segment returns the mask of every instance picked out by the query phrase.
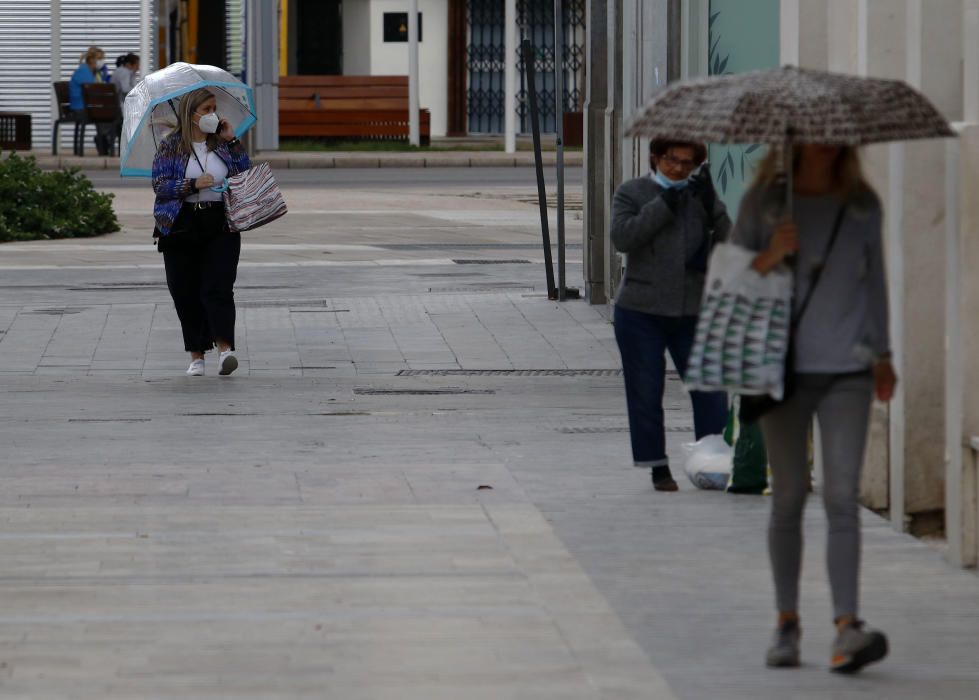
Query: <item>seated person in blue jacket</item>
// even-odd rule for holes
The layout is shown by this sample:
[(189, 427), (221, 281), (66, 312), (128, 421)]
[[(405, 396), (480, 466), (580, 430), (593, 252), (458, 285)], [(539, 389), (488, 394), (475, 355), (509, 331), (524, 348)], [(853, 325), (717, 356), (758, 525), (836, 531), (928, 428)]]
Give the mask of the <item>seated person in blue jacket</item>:
[[(92, 45), (82, 57), (82, 61), (71, 77), (69, 84), (69, 94), (70, 108), (76, 119), (82, 120), (85, 116), (85, 104), (82, 85), (92, 83), (98, 83), (109, 84), (110, 77), (106, 66), (105, 53), (101, 48)], [(116, 129), (114, 124), (96, 124), (95, 144), (99, 155), (109, 155), (112, 151), (114, 135)]]
[[(625, 271), (616, 295), (614, 311), (615, 334), (622, 358), (634, 466), (651, 469), (653, 487), (658, 491), (676, 491), (678, 487), (671, 473), (666, 447), (663, 403), (666, 374), (665, 355), (668, 350), (679, 374), (684, 376), (693, 344), (706, 275), (709, 252), (715, 242), (726, 239), (732, 225), (723, 204), (716, 193), (706, 164), (707, 150), (703, 144), (656, 139), (650, 144), (650, 174), (623, 183), (614, 194), (610, 239), (617, 250), (626, 255)], [(726, 393), (693, 391), (691, 395), (696, 439), (722, 432), (726, 424), (727, 402)]]

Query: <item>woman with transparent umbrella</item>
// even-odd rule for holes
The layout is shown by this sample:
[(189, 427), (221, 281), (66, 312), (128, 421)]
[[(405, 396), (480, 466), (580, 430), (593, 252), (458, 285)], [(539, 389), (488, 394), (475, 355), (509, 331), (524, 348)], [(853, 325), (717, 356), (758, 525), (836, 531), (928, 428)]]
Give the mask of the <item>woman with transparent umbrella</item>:
[(157, 246), (164, 257), (167, 282), (181, 325), (185, 350), (192, 354), (187, 376), (204, 375), (204, 353), (216, 345), (219, 354), (219, 375), (230, 375), (239, 365), (235, 353), (235, 311), (233, 287), (236, 279), (241, 243), (240, 233), (230, 231), (226, 223), (224, 203), (216, 184), (251, 167), (248, 155), (229, 124), (216, 113), (216, 99), (209, 89), (201, 88), (182, 95), (177, 110), (178, 128), (161, 142), (153, 163), (153, 187), (156, 194), (154, 209)]

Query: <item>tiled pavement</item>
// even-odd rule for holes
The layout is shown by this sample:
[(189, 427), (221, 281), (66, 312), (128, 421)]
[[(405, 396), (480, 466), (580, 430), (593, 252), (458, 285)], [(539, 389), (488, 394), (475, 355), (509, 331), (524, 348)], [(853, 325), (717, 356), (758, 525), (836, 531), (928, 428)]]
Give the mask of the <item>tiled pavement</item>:
[[(894, 532), (878, 517), (865, 513), (864, 614), (893, 638), (889, 661), (853, 680), (825, 673), (830, 614), (822, 562), (823, 518), (814, 504), (807, 521), (804, 669), (774, 673), (760, 664), (770, 625), (770, 588), (764, 544), (765, 499), (695, 491), (685, 482), (679, 495), (653, 494), (646, 474), (630, 467), (621, 380), (617, 368), (612, 331), (601, 310), (580, 302), (557, 304), (542, 297), (539, 267), (526, 264), (467, 265), (452, 260), (533, 258), (526, 246), (534, 215), (506, 205), (496, 212), (456, 209), (450, 231), (420, 193), (410, 218), (401, 213), (311, 214), (309, 210), (357, 209), (356, 194), (332, 200), (296, 192), (294, 225), (269, 234), (271, 247), (247, 246), (238, 288), (241, 370), (230, 378), (184, 378), (185, 359), (155, 253), (141, 251), (138, 215), (126, 219), (126, 232), (100, 242), (38, 244), (39, 251), (0, 253), (0, 697), (5, 698), (565, 698), (737, 699), (744, 698), (974, 698), (979, 696), (979, 578), (947, 567), (937, 549)], [(678, 381), (667, 389), (670, 453), (690, 438), (690, 416)], [(344, 258), (327, 268), (316, 264), (326, 249)], [(401, 248), (372, 249), (395, 231)], [(484, 370), (564, 370), (550, 375)]]

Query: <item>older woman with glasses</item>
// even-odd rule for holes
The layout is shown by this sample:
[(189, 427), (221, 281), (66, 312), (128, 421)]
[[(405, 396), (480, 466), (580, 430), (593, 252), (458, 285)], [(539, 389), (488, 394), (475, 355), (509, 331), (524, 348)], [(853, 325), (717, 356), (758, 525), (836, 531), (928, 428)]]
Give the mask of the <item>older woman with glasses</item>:
[[(667, 350), (681, 376), (685, 373), (695, 334), (710, 250), (714, 243), (726, 238), (732, 225), (722, 202), (717, 197), (705, 162), (707, 154), (704, 144), (655, 139), (650, 145), (651, 174), (622, 183), (614, 195), (610, 237), (616, 249), (626, 255), (626, 269), (616, 295), (614, 314), (615, 333), (623, 364), (634, 466), (651, 469), (653, 487), (659, 491), (675, 491), (679, 488), (671, 473), (666, 447), (663, 405)], [(722, 392), (691, 392), (696, 438), (723, 432), (727, 413), (727, 396)]]

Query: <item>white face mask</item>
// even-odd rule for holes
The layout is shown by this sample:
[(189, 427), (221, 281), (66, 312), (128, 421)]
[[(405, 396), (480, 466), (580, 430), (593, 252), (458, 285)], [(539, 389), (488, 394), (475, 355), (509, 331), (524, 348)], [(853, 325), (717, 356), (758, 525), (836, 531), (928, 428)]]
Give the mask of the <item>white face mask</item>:
[(201, 116), (198, 122), (198, 126), (203, 133), (208, 134), (213, 134), (218, 131), (220, 120), (219, 116), (215, 113), (212, 113)]
[(106, 59), (97, 59), (97, 69), (100, 70), (105, 67), (106, 63)]

